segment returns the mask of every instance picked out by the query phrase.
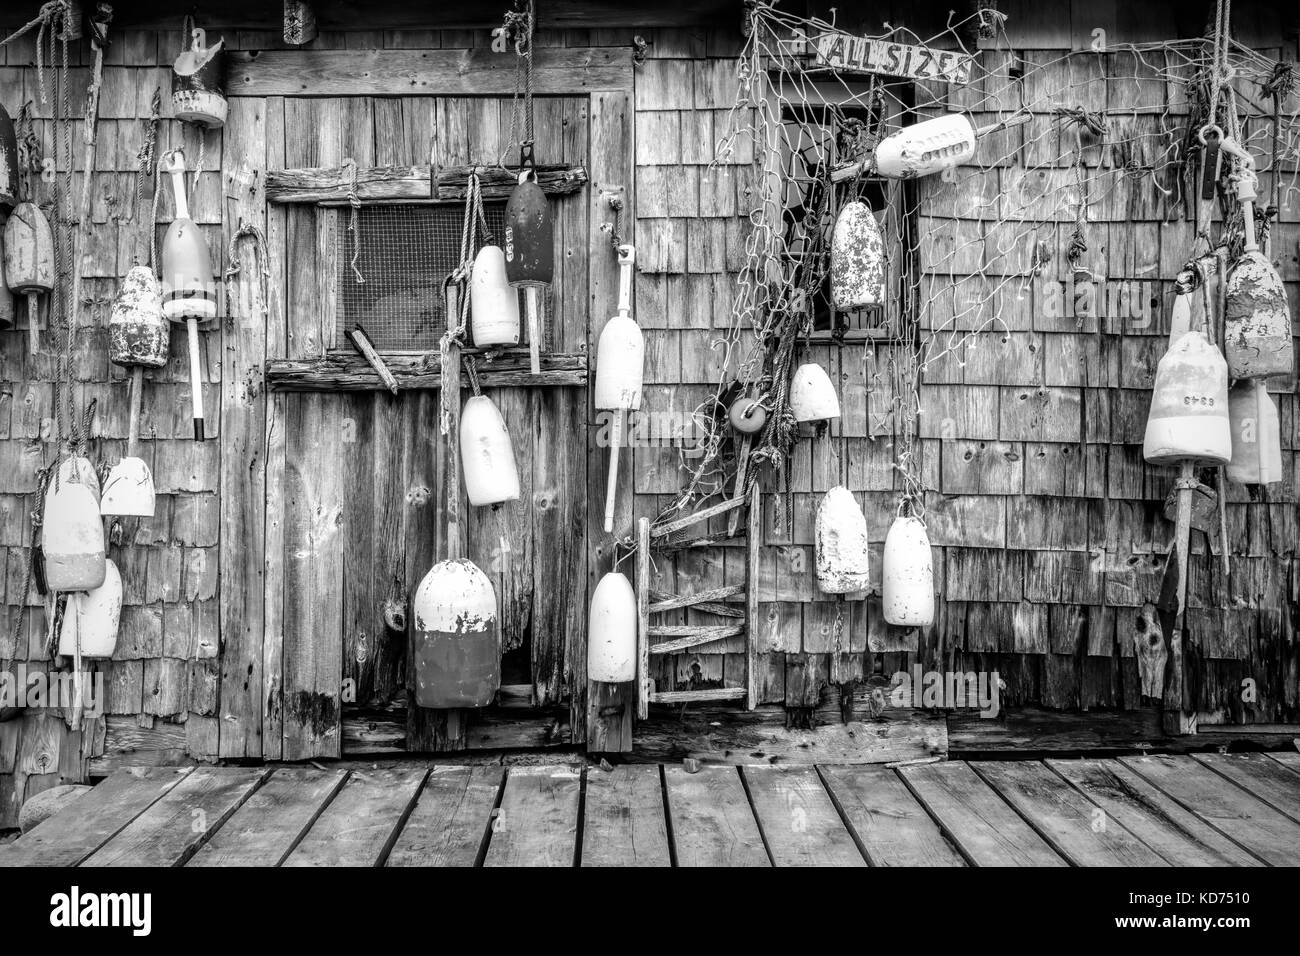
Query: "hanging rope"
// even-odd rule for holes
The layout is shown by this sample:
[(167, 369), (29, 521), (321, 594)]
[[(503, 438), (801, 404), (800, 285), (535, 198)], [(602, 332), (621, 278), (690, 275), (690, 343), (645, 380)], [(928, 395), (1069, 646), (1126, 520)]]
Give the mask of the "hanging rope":
[(242, 271), (239, 261), (238, 247), (241, 241), (250, 240), (253, 244), (254, 264), (261, 264), (258, 273), (261, 316), (265, 317), (269, 315), (269, 286), (271, 274), (269, 265), (270, 257), (268, 243), (262, 230), (255, 223), (241, 221), (238, 228), (232, 235), (227, 247), (227, 264), (224, 274), (224, 278), (227, 285), (227, 302), (235, 301), (233, 283)]
[[(482, 203), (481, 181), (476, 169), (468, 175), (460, 248), (460, 263), (447, 280), (447, 285), (458, 289), (455, 312), (446, 316), (447, 328), (440, 340), (439, 348), (444, 399), (454, 387), (459, 388), (460, 368), (459, 350), (463, 343), (469, 320), (469, 297), (466, 293), (471, 277), (480, 234), (487, 239), (489, 232)], [(446, 435), (450, 433), (452, 421), (449, 403), (444, 400), (440, 402), (440, 433)], [(471, 361), (467, 367), (474, 393), (478, 394), (477, 379)]]
[(359, 214), (361, 203), (358, 193), (358, 183), (359, 171), (358, 166), (354, 159), (349, 157), (344, 159), (342, 165), (349, 175), (349, 185), (347, 199), (350, 207), (349, 224), (347, 229), (351, 237), (352, 245), (352, 255), (350, 261), (350, 266), (353, 272), (357, 283), (362, 285), (366, 281), (359, 268), (360, 249), (359, 228)]
[[(522, 142), (534, 142), (533, 79), (533, 38), (535, 23), (533, 0), (516, 0), (515, 9), (506, 12), (504, 26), (509, 36), (513, 36), (516, 56), (516, 78), (515, 89), (512, 99), (510, 129), (504, 146), (497, 158), (497, 167), (504, 168), (504, 159), (508, 151), (519, 147)], [(522, 112), (523, 139), (517, 142), (516, 137), (521, 121)]]

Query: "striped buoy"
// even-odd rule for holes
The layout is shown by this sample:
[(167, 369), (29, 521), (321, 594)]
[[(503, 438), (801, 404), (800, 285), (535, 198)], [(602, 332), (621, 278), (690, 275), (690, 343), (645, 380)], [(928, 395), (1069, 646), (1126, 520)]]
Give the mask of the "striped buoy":
[(99, 587), (70, 595), (64, 612), (58, 651), (61, 656), (75, 657), (80, 642), (80, 655), (84, 658), (111, 658), (116, 648), (120, 616), (123, 600), (123, 588), (120, 574), (113, 560), (106, 560), (104, 581)]
[(495, 592), (488, 577), (470, 560), (459, 558), (436, 563), (420, 583), (413, 600), (415, 695), (417, 706), (429, 708), (485, 707), (493, 702), (501, 683), (501, 640)]
[(103, 585), (106, 573), (105, 536), (99, 509), (98, 487), (81, 480), (66, 479), (61, 475), (50, 482), (45, 496), (41, 530), (41, 543), (46, 587), (53, 591), (87, 591)]

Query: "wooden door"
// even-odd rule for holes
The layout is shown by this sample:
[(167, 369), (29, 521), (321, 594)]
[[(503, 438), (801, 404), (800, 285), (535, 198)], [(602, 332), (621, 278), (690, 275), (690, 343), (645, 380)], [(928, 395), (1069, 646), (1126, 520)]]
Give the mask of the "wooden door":
[[(466, 555), (488, 574), (497, 590), (504, 643), (502, 704), (481, 713), (406, 712), (408, 600), (429, 568), (447, 551), (446, 477), (438, 432), (438, 392), (287, 394), (281, 397), (284, 450), (283, 501), (283, 758), (388, 750), (430, 750), (556, 744), (582, 738), (587, 683), (581, 653), (572, 643), (585, 635), (587, 527), (586, 390), (579, 388), (498, 388), (485, 391), (502, 411), (514, 443), (522, 490), (520, 499), (498, 509), (464, 509)], [(438, 165), (517, 163), (517, 145), (510, 145), (511, 102), (499, 98), (354, 97), (285, 100), (285, 166), (417, 164), (431, 161)], [(335, 315), (336, 270), (348, 269), (348, 213), (309, 207), (289, 207), (286, 216), (288, 357), (308, 357), (338, 346)], [(547, 311), (544, 350), (578, 352), (588, 347), (590, 202), (581, 193), (555, 200), (556, 268)], [(543, 97), (535, 101), (537, 150), (540, 162), (588, 163), (589, 98)]]

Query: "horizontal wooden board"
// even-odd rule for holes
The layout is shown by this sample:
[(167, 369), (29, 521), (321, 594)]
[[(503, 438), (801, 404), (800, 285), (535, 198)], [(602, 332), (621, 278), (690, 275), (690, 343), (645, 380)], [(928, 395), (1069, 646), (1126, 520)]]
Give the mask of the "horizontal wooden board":
[(863, 767), (827, 766), (820, 769), (827, 788), (842, 814), (852, 828), (862, 851), (873, 866), (966, 866), (965, 861), (944, 836), (922, 805), (901, 781), (894, 770), (882, 767)]
[[(235, 51), (228, 56), (225, 86), (227, 96), (255, 96), (334, 97), (420, 95), (469, 96), (512, 96), (516, 89), (516, 58), (483, 49), (442, 50), (398, 49), (394, 50), (291, 50)], [(630, 90), (632, 86), (631, 47), (588, 47), (572, 48), (538, 47), (533, 54), (533, 90), (536, 95), (573, 95), (581, 92)]]

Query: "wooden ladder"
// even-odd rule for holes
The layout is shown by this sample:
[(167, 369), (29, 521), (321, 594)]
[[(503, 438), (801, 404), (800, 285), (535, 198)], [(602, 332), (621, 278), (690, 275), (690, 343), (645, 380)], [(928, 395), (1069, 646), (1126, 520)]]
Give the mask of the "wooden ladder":
[[(747, 710), (754, 710), (758, 701), (755, 623), (758, 619), (758, 579), (761, 538), (761, 498), (757, 486), (747, 495), (738, 496), (683, 517), (651, 526), (648, 517), (637, 520), (636, 585), (638, 620), (637, 719), (647, 719), (649, 703), (681, 703), (744, 700)], [(662, 550), (666, 539), (688, 528), (748, 505), (746, 534), (746, 585), (730, 585), (681, 596), (652, 593), (650, 586), (650, 560), (652, 548)], [(656, 692), (649, 668), (651, 656), (678, 652), (741, 634), (745, 634), (745, 687)], [(652, 614), (694, 607), (725, 617), (730, 623), (719, 625), (653, 625), (650, 620)], [(736, 522), (732, 520), (727, 533), (672, 544), (672, 550), (706, 546), (735, 537)], [(745, 598), (743, 614), (720, 602), (744, 593)]]

